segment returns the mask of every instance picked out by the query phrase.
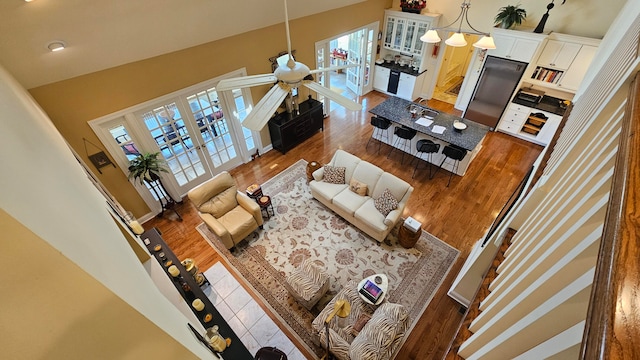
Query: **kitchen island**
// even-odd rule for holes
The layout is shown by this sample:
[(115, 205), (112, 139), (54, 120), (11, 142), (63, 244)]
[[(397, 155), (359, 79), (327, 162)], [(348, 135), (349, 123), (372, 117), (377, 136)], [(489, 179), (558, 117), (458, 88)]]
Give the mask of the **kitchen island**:
[[(392, 146), (394, 139), (393, 133), (395, 127), (405, 127), (416, 130), (418, 134), (411, 140), (411, 155), (416, 155), (416, 142), (421, 139), (429, 139), (441, 145), (438, 153), (432, 155), (432, 162), (439, 166), (444, 158), (442, 151), (445, 146), (451, 144), (466, 149), (468, 152), (464, 159), (460, 162), (456, 174), (461, 176), (465, 174), (470, 163), (482, 147), (483, 140), (490, 128), (486, 126), (467, 120), (457, 116), (440, 112), (414, 102), (396, 97), (389, 97), (388, 99), (370, 110), (371, 114), (390, 120), (392, 125), (389, 130), (389, 140), (382, 139), (378, 136), (373, 137)], [(453, 125), (455, 121), (464, 123), (468, 127), (461, 131), (454, 130)], [(445, 170), (452, 171), (453, 163), (449, 161), (442, 165)], [(444, 128), (444, 133), (433, 132), (435, 126)], [(412, 106), (418, 109), (418, 114), (414, 117), (410, 110)], [(426, 122), (431, 124), (427, 126), (421, 125)]]

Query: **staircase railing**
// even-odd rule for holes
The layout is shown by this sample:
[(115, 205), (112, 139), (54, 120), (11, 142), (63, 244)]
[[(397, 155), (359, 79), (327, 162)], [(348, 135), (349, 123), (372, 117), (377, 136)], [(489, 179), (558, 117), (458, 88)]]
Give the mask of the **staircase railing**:
[(581, 348), (581, 359), (640, 359), (640, 137), (640, 82), (637, 73), (630, 87), (627, 108), (620, 137), (620, 141), (608, 210), (600, 248)]

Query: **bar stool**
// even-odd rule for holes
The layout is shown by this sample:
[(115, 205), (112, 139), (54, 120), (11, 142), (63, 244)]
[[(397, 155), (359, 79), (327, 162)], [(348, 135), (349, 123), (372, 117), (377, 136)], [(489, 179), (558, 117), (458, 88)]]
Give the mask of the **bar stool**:
[(418, 158), (412, 177), (413, 178), (417, 169), (422, 158), (422, 154), (427, 154), (428, 156), (429, 178), (432, 179), (432, 154), (438, 152), (440, 148), (440, 144), (437, 144), (430, 140), (426, 139), (420, 139), (416, 144), (417, 153), (416, 155)]
[(418, 132), (415, 130), (404, 127), (396, 127), (394, 132), (396, 139), (387, 157), (388, 158), (401, 140), (402, 144), (400, 150), (404, 151), (402, 157), (401, 164), (403, 164), (404, 158), (404, 153), (407, 152), (411, 155), (411, 141)]
[[(459, 163), (459, 161), (463, 160), (467, 153), (467, 150), (458, 146), (449, 144), (451, 145), (446, 145), (443, 149), (442, 154), (445, 156), (441, 163), (439, 168), (441, 168), (444, 163), (448, 158), (454, 161), (452, 171), (450, 172), (450, 176), (447, 184), (447, 188), (449, 186), (453, 173), (457, 171)], [(440, 169), (436, 169), (436, 172)]]
[(370, 141), (374, 138), (375, 134), (379, 136), (379, 145), (378, 154), (381, 147), (383, 135), (389, 143), (388, 133), (388, 129), (391, 125), (391, 122), (389, 120), (376, 116), (372, 116), (370, 120), (371, 125), (374, 126), (374, 130), (365, 148), (365, 150), (368, 146)]

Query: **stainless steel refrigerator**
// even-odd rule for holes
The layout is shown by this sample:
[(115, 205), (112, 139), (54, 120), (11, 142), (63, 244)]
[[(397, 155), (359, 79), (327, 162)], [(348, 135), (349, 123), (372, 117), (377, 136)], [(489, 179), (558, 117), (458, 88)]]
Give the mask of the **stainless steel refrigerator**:
[(483, 67), (482, 71), (468, 107), (462, 117), (490, 127), (495, 128), (511, 97), (527, 66), (527, 63), (495, 57), (488, 56)]

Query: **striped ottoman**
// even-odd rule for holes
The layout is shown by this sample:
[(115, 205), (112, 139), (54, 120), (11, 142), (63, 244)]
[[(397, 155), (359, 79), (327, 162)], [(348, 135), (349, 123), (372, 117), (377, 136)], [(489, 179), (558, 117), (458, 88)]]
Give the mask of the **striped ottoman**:
[(322, 296), (326, 293), (329, 287), (329, 278), (326, 272), (318, 266), (313, 263), (310, 259), (306, 259), (294, 269), (292, 273), (287, 279), (287, 289), (298, 302), (308, 310), (311, 310)]

